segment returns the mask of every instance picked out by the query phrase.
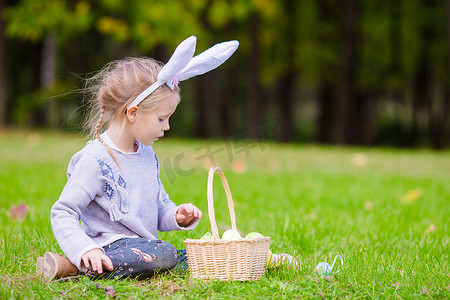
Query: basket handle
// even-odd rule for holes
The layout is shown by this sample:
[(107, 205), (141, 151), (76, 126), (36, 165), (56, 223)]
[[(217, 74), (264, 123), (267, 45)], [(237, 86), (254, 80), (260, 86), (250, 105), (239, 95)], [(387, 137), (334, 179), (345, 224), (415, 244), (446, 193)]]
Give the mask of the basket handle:
[(213, 239), (220, 239), (218, 232), (218, 229), (215, 218), (214, 206), (213, 191), (213, 183), (214, 171), (220, 176), (223, 186), (225, 190), (227, 199), (230, 216), (232, 228), (233, 230), (237, 230), (235, 216), (234, 205), (230, 189), (224, 174), (222, 170), (218, 166), (212, 165), (209, 171), (207, 189), (208, 209), (211, 226), (212, 231)]

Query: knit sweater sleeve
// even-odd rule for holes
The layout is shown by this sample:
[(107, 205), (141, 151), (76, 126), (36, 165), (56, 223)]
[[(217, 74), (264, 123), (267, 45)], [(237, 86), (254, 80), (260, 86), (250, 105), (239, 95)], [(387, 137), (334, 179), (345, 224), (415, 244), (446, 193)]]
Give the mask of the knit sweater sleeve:
[(159, 182), (160, 188), (158, 210), (158, 231), (185, 230), (191, 230), (195, 228), (199, 223), (199, 219), (195, 219), (189, 226), (185, 227), (179, 225), (176, 220), (176, 213), (179, 207), (175, 205), (175, 203), (171, 201), (161, 182)]
[(163, 231), (182, 230), (180, 231), (190, 230), (194, 229), (199, 223), (199, 219), (195, 219), (192, 223), (185, 227), (178, 224), (176, 220), (176, 213), (179, 207), (174, 202), (170, 200), (168, 193), (166, 192), (162, 183), (160, 179), (160, 172), (159, 163), (155, 153), (154, 157), (156, 161), (157, 169), (157, 177), (159, 186), (158, 188), (159, 192), (158, 199), (158, 231)]
[(96, 248), (100, 248), (83, 230), (80, 225), (81, 216), (83, 211), (88, 205), (101, 191), (99, 190), (101, 186), (99, 172), (94, 158), (82, 157), (80, 153), (76, 153), (69, 164), (68, 173), (68, 180), (59, 198), (53, 206), (51, 210), (51, 223), (54, 234), (58, 243), (71, 262), (81, 269), (81, 256), (90, 250)]

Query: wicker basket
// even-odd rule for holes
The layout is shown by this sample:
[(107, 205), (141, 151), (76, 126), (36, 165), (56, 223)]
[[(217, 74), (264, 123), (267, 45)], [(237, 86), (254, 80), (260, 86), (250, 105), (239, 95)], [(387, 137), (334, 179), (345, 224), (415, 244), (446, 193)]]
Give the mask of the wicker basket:
[(232, 229), (237, 230), (235, 218), (234, 206), (230, 190), (226, 179), (222, 170), (216, 166), (212, 166), (209, 172), (207, 189), (208, 209), (213, 238), (209, 240), (193, 239), (186, 239), (184, 243), (186, 247), (189, 269), (193, 278), (202, 279), (237, 280), (241, 281), (250, 280), (257, 280), (264, 274), (269, 248), (270, 237), (256, 238), (244, 238), (233, 240), (224, 240), (220, 239), (215, 219), (213, 193), (213, 183), (214, 171), (219, 175), (226, 193), (232, 227)]

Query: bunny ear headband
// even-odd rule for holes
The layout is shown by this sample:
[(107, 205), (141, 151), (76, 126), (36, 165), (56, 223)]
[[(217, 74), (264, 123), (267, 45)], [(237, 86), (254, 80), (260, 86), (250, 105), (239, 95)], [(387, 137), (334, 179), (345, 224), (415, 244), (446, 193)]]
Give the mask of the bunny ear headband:
[(159, 87), (165, 84), (172, 89), (177, 86), (180, 81), (188, 79), (195, 76), (203, 74), (218, 67), (230, 57), (239, 46), (239, 41), (230, 41), (217, 44), (205, 51), (194, 57), (193, 57), (196, 45), (196, 36), (191, 36), (178, 45), (172, 56), (164, 67), (160, 71), (157, 77), (157, 81), (150, 86), (135, 98), (128, 107), (136, 106)]

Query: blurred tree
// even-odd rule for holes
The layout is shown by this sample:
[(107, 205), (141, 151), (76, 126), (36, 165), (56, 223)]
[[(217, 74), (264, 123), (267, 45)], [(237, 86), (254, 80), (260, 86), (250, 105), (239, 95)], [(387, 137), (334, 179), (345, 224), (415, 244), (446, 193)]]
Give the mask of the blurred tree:
[(86, 1), (42, 0), (22, 0), (12, 6), (3, 10), (7, 23), (6, 32), (9, 37), (14, 37), (26, 41), (30, 41), (41, 44), (40, 80), (40, 90), (35, 93), (35, 97), (27, 97), (27, 101), (36, 101), (42, 103), (43, 111), (37, 111), (37, 119), (39, 125), (58, 125), (54, 118), (59, 116), (53, 110), (54, 102), (50, 99), (55, 93), (54, 89), (55, 85), (57, 57), (57, 43), (64, 43), (77, 34), (88, 29), (92, 21), (91, 15), (90, 4)]
[(419, 121), (420, 111), (423, 111), (426, 103), (431, 95), (430, 94), (430, 82), (432, 73), (431, 66), (429, 63), (430, 49), (430, 44), (432, 41), (432, 33), (428, 25), (428, 21), (425, 20), (430, 12), (429, 1), (425, 0), (415, 4), (424, 18), (418, 18), (419, 21), (416, 28), (417, 48), (415, 63), (413, 66), (412, 91), (412, 102), (411, 125), (408, 135), (408, 146), (412, 147), (417, 146), (419, 135)]
[[(446, 9), (448, 4), (446, 5), (447, 0), (429, 0), (424, 3), (424, 24), (422, 30), (423, 34), (430, 37), (431, 41), (427, 45), (430, 50), (424, 50), (427, 58), (427, 62), (430, 66), (430, 73), (428, 78), (427, 95), (425, 99), (425, 108), (428, 120), (427, 124), (428, 128), (429, 144), (437, 149), (441, 149), (450, 138), (450, 134), (446, 128), (450, 111), (450, 100), (446, 91), (448, 91), (450, 84), (450, 69), (448, 63), (450, 57), (448, 54), (449, 38), (448, 25), (450, 14)], [(424, 45), (425, 35), (421, 43)]]
[(145, 53), (149, 53), (157, 46), (164, 45), (171, 49), (175, 48), (180, 41), (191, 35), (195, 35), (199, 37), (198, 45), (201, 47), (208, 44), (204, 38), (204, 32), (198, 20), (198, 14), (204, 6), (204, 1), (195, 1), (191, 0), (185, 1), (144, 0), (138, 1), (101, 0), (99, 11), (96, 22), (96, 27), (100, 33), (113, 37), (118, 43), (131, 42), (137, 45), (140, 50)]
[(336, 98), (334, 108), (334, 116), (331, 131), (331, 141), (338, 144), (351, 143), (357, 143), (359, 136), (360, 116), (361, 106), (365, 99), (360, 99), (357, 89), (356, 82), (358, 58), (359, 54), (358, 49), (360, 36), (359, 31), (360, 27), (359, 22), (360, 9), (358, 0), (343, 0), (340, 15), (340, 25), (342, 38), (340, 40), (339, 74), (336, 87)]
[[(350, 77), (352, 69), (348, 67), (347, 78), (341, 73), (340, 68), (344, 66), (345, 61), (343, 55), (341, 43), (342, 29), (348, 30), (347, 38), (352, 40), (351, 30), (353, 30), (352, 23), (356, 20), (348, 21), (349, 26), (344, 26), (343, 19), (346, 18), (339, 3), (332, 1), (321, 1), (317, 3), (317, 18), (316, 22), (317, 34), (314, 41), (314, 46), (319, 52), (321, 61), (319, 64), (319, 71), (317, 79), (318, 83), (318, 90), (317, 94), (319, 109), (317, 136), (318, 141), (326, 143), (335, 142), (342, 143), (344, 140), (343, 131), (346, 126), (346, 116), (348, 109), (348, 105), (343, 103), (345, 107), (339, 109), (339, 117), (337, 117), (336, 111), (341, 103), (337, 103), (337, 83), (336, 81), (339, 77), (345, 83), (349, 84), (352, 77)], [(341, 101), (348, 101), (344, 94), (349, 91), (350, 86), (341, 88)], [(347, 65), (352, 62), (347, 56)], [(348, 48), (349, 51), (353, 51), (353, 48)], [(337, 123), (340, 123), (337, 127)]]
[(283, 55), (279, 58), (284, 62), (283, 69), (277, 80), (278, 84), (277, 94), (279, 98), (280, 115), (283, 117), (280, 120), (281, 133), (279, 137), (281, 141), (291, 141), (294, 134), (294, 126), (293, 121), (294, 115), (295, 91), (296, 83), (299, 77), (298, 60), (299, 55), (296, 50), (299, 45), (299, 36), (295, 33), (299, 30), (298, 17), (298, 6), (299, 2), (296, 0), (287, 0), (282, 2), (282, 11), (281, 15), (285, 16), (284, 20), (281, 24), (279, 31), (279, 36), (276, 42), (284, 48)]
[(450, 139), (448, 127), (449, 127), (450, 103), (450, 0), (445, 0), (445, 8), (444, 19), (445, 27), (444, 32), (446, 44), (446, 50), (444, 56), (446, 60), (446, 64), (444, 68), (447, 70), (446, 75), (444, 82), (444, 91), (443, 95), (444, 99), (444, 103), (443, 108), (441, 112), (442, 116), (441, 121), (437, 125), (439, 129), (437, 141), (434, 145), (438, 149), (443, 148), (448, 143)]
[[(6, 126), (7, 122), (8, 109), (9, 103), (8, 98), (9, 87), (8, 72), (9, 68), (7, 62), (7, 41), (4, 35), (4, 31), (5, 23), (3, 19), (0, 19), (0, 127)], [(0, 13), (6, 6), (6, 0), (0, 0)]]
[[(12, 96), (15, 102), (12, 112), (23, 120), (24, 111), (33, 111), (34, 123), (59, 124), (52, 104), (61, 103), (52, 98), (70, 83), (80, 85), (73, 80), (63, 79), (67, 70), (85, 73), (99, 69), (109, 61), (127, 56), (147, 55), (166, 62), (180, 41), (193, 34), (198, 37), (197, 53), (218, 42), (237, 38), (241, 44), (237, 53), (221, 68), (182, 85), (185, 102), (176, 117), (185, 133), (200, 137), (236, 137), (267, 138), (265, 119), (276, 117), (280, 130), (276, 140), (289, 141), (312, 137), (311, 132), (316, 131), (316, 142), (345, 144), (381, 144), (418, 146), (427, 143), (437, 148), (444, 147), (449, 137), (448, 121), (450, 89), (450, 0), (408, 0), (390, 1), (368, 0), (321, 1), (307, 0), (175, 0), (171, 1), (155, 0), (126, 1), (116, 0), (21, 0), (1, 3), (6, 28), (0, 32), (0, 121)], [(64, 101), (77, 108), (81, 103), (77, 96)], [(16, 64), (8, 69), (7, 63)]]
[[(239, 54), (235, 59), (240, 61), (233, 71), (235, 77), (233, 86), (235, 90), (234, 97), (227, 101), (232, 103), (234, 113), (230, 113), (231, 121), (235, 126), (235, 130), (243, 132), (239, 135), (251, 138), (267, 138), (266, 119), (276, 117), (280, 131), (276, 138), (285, 141), (291, 140), (294, 132), (293, 120), (294, 116), (293, 108), (295, 101), (296, 82), (298, 81), (299, 66), (298, 43), (299, 37), (296, 33), (299, 28), (298, 19), (298, 1), (240, 0), (242, 1), (222, 1), (222, 8), (223, 14), (228, 16), (229, 24), (226, 28), (231, 28), (229, 35), (234, 35), (241, 43)], [(273, 111), (268, 111), (269, 107)]]
[[(216, 127), (218, 119), (216, 116), (216, 109), (218, 101), (218, 94), (214, 82), (216, 78), (214, 72), (205, 74), (196, 80), (194, 101), (195, 105), (194, 114), (195, 118), (193, 131), (195, 136), (203, 138), (214, 135), (213, 129)], [(208, 0), (203, 3), (198, 12), (198, 19), (206, 34), (213, 34), (216, 26), (225, 26), (228, 22), (226, 11), (228, 7), (224, 1), (215, 1)], [(212, 18), (209, 16), (218, 14)], [(223, 112), (226, 112), (226, 108), (223, 108)], [(223, 127), (221, 131), (227, 131)], [(220, 117), (224, 118), (222, 113)], [(218, 6), (220, 10), (216, 10)]]
[(406, 37), (409, 43), (414, 46), (413, 51), (413, 57), (405, 67), (410, 68), (411, 80), (407, 88), (411, 90), (411, 111), (407, 145), (411, 147), (415, 147), (427, 141), (435, 148), (442, 148), (449, 136), (446, 127), (449, 111), (449, 100), (445, 96), (445, 92), (450, 83), (450, 70), (448, 66), (448, 53), (447, 46), (448, 34), (446, 30), (446, 20), (448, 16), (445, 11), (445, 3), (441, 0), (410, 1), (404, 9), (408, 9), (408, 25), (415, 25)]

